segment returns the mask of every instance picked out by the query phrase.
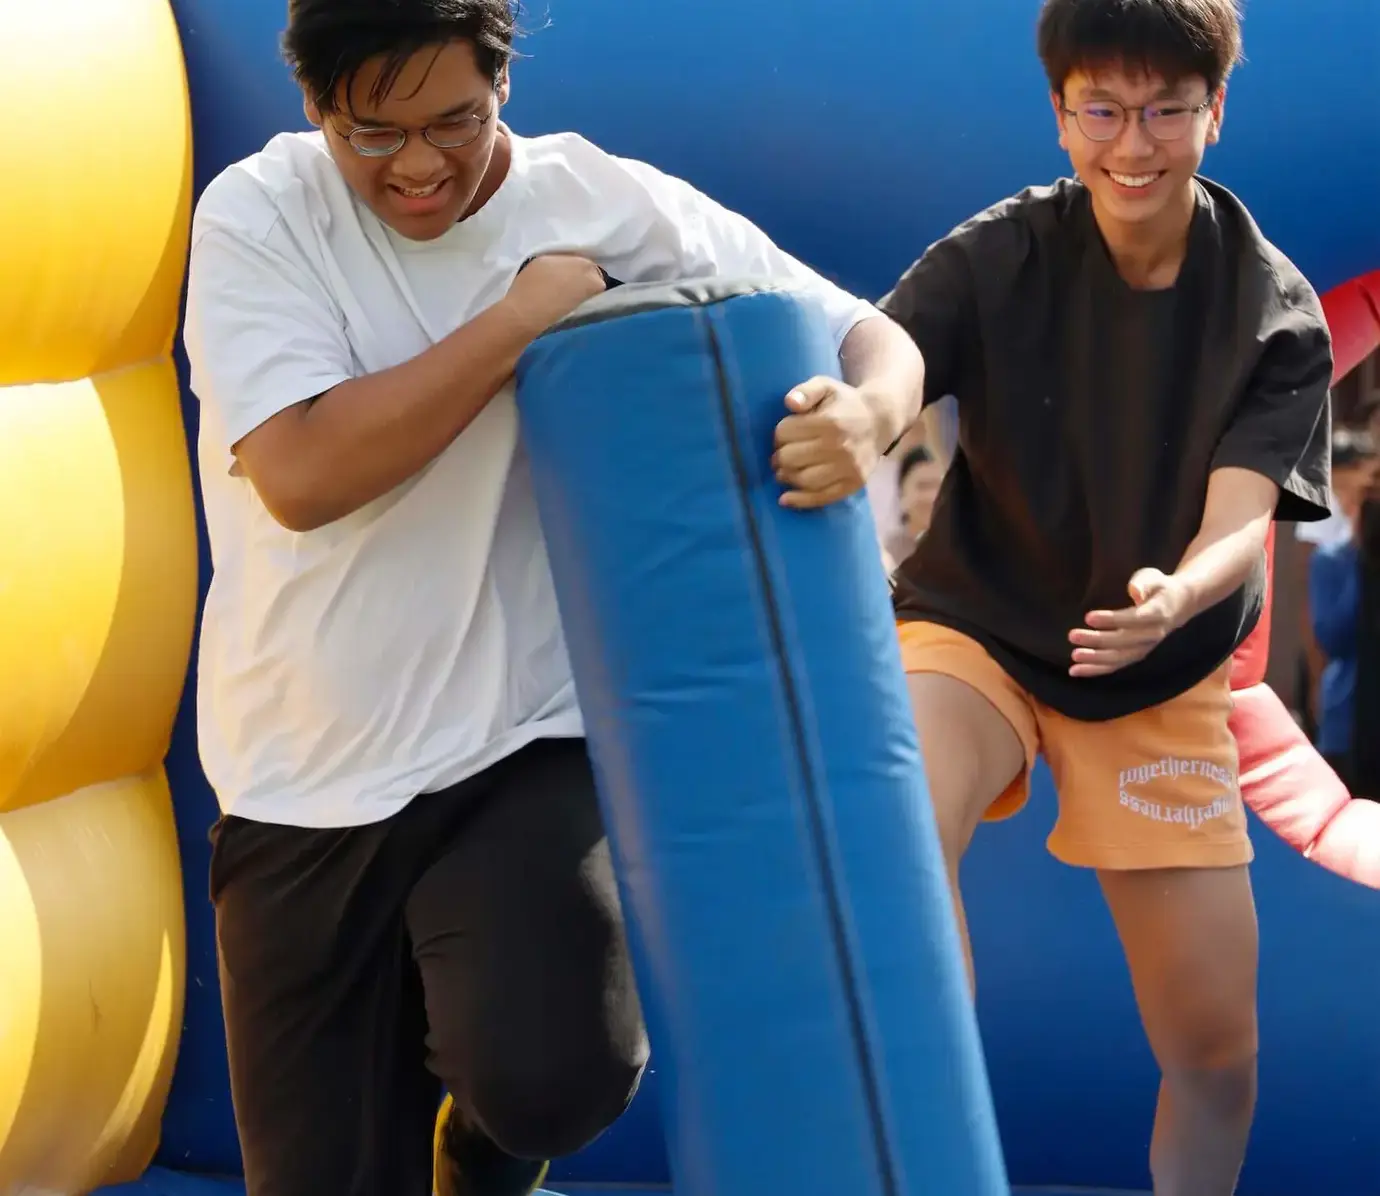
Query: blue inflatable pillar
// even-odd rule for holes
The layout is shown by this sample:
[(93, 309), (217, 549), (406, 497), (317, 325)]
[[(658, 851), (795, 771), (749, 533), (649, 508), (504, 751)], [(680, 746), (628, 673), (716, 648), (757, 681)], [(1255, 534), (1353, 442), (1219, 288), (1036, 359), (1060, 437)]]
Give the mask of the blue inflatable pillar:
[(669, 1153), (678, 1196), (997, 1196), (1008, 1191), (941, 858), (925, 788), (873, 522), (862, 497), (811, 514), (784, 510), (768, 460), (790, 386), (839, 366), (823, 316), (789, 292), (715, 282), (620, 288), (598, 298), (530, 348), (518, 366), (518, 405), (630, 929), (667, 1116)]

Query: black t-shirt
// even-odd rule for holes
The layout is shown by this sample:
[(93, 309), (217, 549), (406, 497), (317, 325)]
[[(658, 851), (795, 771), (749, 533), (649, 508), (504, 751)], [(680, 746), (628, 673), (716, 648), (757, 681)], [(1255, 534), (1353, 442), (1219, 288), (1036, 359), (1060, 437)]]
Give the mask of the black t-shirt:
[(1164, 290), (1135, 290), (1120, 277), (1096, 224), (1086, 188), (1072, 179), (1026, 190), (973, 218), (933, 245), (880, 305), (909, 332), (926, 358), (926, 404), (951, 393), (958, 399), (959, 442), (926, 535), (898, 573), (895, 595), (898, 618), (943, 623), (974, 637), (1035, 699), (1074, 718), (1103, 721), (1148, 708), (1188, 690), (1225, 661), (1256, 624), (1264, 597), (1265, 561), (1249, 583), (1172, 634), (1141, 662), (1101, 678), (1070, 678), (1070, 630), (1084, 625), (1087, 611), (1127, 607), (1130, 576), (1143, 566), (1173, 573), (1200, 527), (1209, 475), (1216, 467), (1243, 467), (1267, 476), (1282, 488), (1276, 519), (1309, 522), (1329, 515), (1331, 342), (1318, 297), (1299, 271), (1264, 237), (1241, 202), (1224, 188), (1200, 178), (1186, 256), (1175, 285)]

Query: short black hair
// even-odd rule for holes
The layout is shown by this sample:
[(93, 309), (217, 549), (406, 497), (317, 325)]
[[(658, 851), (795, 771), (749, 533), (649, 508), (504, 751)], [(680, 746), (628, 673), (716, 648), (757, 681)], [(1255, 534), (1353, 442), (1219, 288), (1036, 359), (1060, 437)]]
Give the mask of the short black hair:
[(911, 470), (921, 465), (929, 464), (936, 459), (928, 447), (922, 444), (914, 447), (907, 451), (901, 460), (898, 471), (898, 485), (902, 482)]
[(1331, 443), (1331, 457), (1333, 469), (1345, 468), (1371, 461), (1377, 456), (1377, 449), (1373, 439), (1366, 430), (1342, 427), (1334, 431)]
[(1061, 95), (1070, 73), (1121, 66), (1161, 75), (1172, 83), (1197, 74), (1206, 79), (1210, 94), (1217, 94), (1242, 56), (1241, 12), (1238, 0), (1044, 0), (1038, 23), (1038, 49), (1052, 92)]
[(512, 58), (519, 6), (514, 0), (289, 0), (287, 27), (282, 39), (283, 53), (304, 93), (324, 112), (334, 111), (342, 83), (347, 90), (365, 63), (380, 56), (385, 62), (369, 98), (376, 104), (388, 94), (408, 60), (419, 51), (462, 39), (472, 44), (481, 71), (495, 83)]

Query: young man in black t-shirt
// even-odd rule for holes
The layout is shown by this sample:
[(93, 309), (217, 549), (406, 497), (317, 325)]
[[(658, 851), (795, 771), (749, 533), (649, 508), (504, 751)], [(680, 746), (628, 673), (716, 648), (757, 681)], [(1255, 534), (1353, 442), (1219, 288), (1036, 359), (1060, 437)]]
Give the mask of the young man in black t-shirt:
[(1061, 809), (1047, 846), (1063, 862), (1096, 869), (1126, 952), (1142, 1018), (1163, 1075), (1151, 1154), (1156, 1196), (1229, 1196), (1240, 1169), (1255, 1101), (1257, 928), (1247, 868), (1251, 858), (1229, 717), (1229, 659), (1259, 618), (1265, 579), (1265, 542), (1271, 520), (1312, 521), (1328, 515), (1331, 343), (1315, 292), (1229, 192), (1197, 175), (1206, 148), (1220, 137), (1227, 77), (1241, 50), (1235, 0), (1045, 0), (1038, 33), (1060, 137), (1078, 178), (1024, 191), (971, 219), (924, 253), (882, 304), (911, 334), (927, 360), (926, 401), (956, 395), (961, 437), (927, 534), (896, 577), (896, 607), (927, 772), (952, 879), (979, 821), (1018, 811), (1038, 751), (1052, 768)]

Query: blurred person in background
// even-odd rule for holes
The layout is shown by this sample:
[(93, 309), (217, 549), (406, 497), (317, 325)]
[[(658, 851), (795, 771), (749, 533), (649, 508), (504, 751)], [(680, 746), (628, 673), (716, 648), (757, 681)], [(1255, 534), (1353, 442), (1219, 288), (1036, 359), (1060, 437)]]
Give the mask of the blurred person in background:
[[(1312, 555), (1322, 548), (1342, 546), (1353, 539), (1356, 519), (1344, 512), (1335, 490), (1331, 503), (1332, 513), (1327, 520), (1294, 525), (1294, 536), (1300, 550), (1295, 556), (1291, 571), (1303, 593), (1300, 613), (1301, 644), (1298, 655), (1295, 696), (1293, 703), (1295, 717), (1311, 741), (1318, 742), (1322, 678), (1328, 656), (1317, 641), (1313, 628), (1314, 620), (1308, 597)], [(1372, 399), (1337, 415), (1337, 423), (1353, 431), (1366, 430), (1374, 444), (1380, 446), (1380, 403)]]
[(1356, 742), (1356, 695), (1358, 668), (1359, 627), (1363, 615), (1360, 523), (1364, 506), (1374, 491), (1378, 461), (1374, 441), (1368, 432), (1339, 428), (1332, 440), (1334, 517), (1342, 520), (1342, 530), (1314, 548), (1308, 564), (1308, 595), (1312, 635), (1321, 656), (1322, 665), (1316, 705), (1316, 746), (1349, 788), (1356, 789), (1353, 749)]
[(930, 406), (881, 461), (868, 483), (868, 492), (880, 541), (885, 569), (888, 575), (914, 551), (916, 543), (928, 528), (943, 479), (953, 455), (957, 437), (957, 413), (953, 398), (947, 397)]
[(1356, 535), (1359, 576), (1359, 591), (1355, 649), (1356, 660), (1349, 785), (1354, 796), (1380, 800), (1380, 692), (1380, 407), (1376, 407), (1370, 418), (1370, 440), (1372, 451), (1377, 455), (1370, 482), (1360, 505)]
[(935, 503), (944, 474), (944, 467), (927, 444), (921, 441), (908, 448), (901, 457), (896, 473), (896, 520), (885, 540), (885, 546), (893, 561), (898, 564), (909, 556), (929, 526)]

